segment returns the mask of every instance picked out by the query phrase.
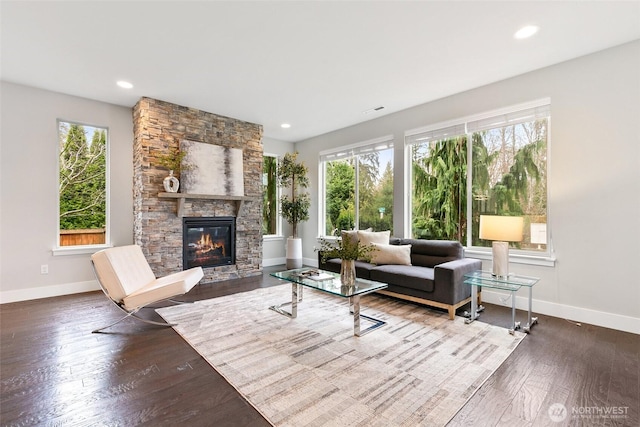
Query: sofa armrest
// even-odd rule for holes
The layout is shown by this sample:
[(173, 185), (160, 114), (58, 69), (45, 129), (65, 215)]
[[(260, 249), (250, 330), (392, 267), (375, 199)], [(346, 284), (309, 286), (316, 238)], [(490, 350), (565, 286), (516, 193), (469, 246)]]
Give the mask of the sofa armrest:
[(464, 275), (471, 272), (482, 268), (482, 263), (479, 259), (464, 258), (436, 265), (434, 268), (434, 279), (435, 289), (441, 291), (446, 291), (446, 296), (447, 302), (454, 304), (465, 299), (470, 297), (471, 293), (471, 287), (464, 284)]

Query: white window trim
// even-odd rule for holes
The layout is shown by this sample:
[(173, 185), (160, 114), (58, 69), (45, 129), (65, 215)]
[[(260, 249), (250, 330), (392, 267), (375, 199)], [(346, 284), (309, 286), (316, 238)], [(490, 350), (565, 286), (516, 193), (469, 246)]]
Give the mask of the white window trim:
[[(99, 250), (108, 248), (113, 246), (111, 242), (111, 218), (110, 209), (111, 205), (110, 200), (110, 171), (111, 133), (109, 127), (105, 125), (97, 125), (73, 120), (57, 119), (56, 135), (59, 137), (61, 122), (78, 125), (102, 129), (106, 130), (107, 134), (105, 157), (105, 199), (105, 244), (93, 245), (60, 246), (60, 193), (58, 192), (56, 199), (56, 244), (52, 251), (53, 256), (70, 255), (93, 254)], [(60, 168), (60, 144), (57, 140), (56, 159), (56, 176), (57, 188), (59, 188)]]

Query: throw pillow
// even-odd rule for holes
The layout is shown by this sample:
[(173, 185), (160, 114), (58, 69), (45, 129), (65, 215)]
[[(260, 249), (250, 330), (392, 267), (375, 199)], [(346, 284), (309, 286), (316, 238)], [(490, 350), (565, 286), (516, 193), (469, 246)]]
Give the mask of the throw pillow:
[[(358, 230), (357, 235), (361, 246), (371, 245), (375, 243), (383, 245), (389, 245), (390, 232), (389, 230), (380, 232), (376, 232), (368, 231)], [(358, 259), (366, 261), (367, 260), (363, 258)]]
[(368, 245), (374, 243), (382, 244), (387, 245), (389, 244), (390, 234), (390, 230), (378, 232), (359, 230), (357, 232), (358, 239), (361, 245)]
[(371, 263), (379, 265), (386, 264), (407, 265), (411, 265), (411, 245), (391, 245), (387, 244), (385, 245), (373, 243), (374, 249), (371, 253)]
[(357, 232), (356, 230), (342, 230), (341, 233), (341, 237), (343, 241), (348, 239), (351, 243), (356, 243), (358, 239)]

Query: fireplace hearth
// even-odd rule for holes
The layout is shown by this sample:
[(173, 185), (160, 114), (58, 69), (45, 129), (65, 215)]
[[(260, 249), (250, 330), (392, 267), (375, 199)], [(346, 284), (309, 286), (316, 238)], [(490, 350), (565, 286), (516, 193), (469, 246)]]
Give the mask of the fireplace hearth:
[(204, 268), (211, 267), (231, 265), (235, 264), (235, 246), (236, 236), (235, 217), (183, 217), (183, 269), (188, 269), (193, 267), (200, 266)]

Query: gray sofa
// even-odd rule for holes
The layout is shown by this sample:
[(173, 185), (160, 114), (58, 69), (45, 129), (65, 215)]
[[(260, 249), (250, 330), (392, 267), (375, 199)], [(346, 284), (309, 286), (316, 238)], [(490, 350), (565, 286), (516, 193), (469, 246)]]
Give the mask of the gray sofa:
[[(376, 281), (388, 284), (388, 288), (379, 293), (436, 307), (447, 309), (450, 319), (454, 319), (456, 310), (463, 305), (470, 301), (471, 293), (470, 286), (463, 284), (463, 274), (482, 268), (481, 260), (464, 258), (464, 251), (462, 245), (455, 241), (390, 238), (390, 245), (411, 245), (411, 265), (377, 265), (362, 261), (356, 261), (356, 273), (357, 277)], [(341, 262), (339, 258), (328, 259), (323, 263), (322, 252), (318, 252), (319, 269), (336, 272), (340, 271)]]

